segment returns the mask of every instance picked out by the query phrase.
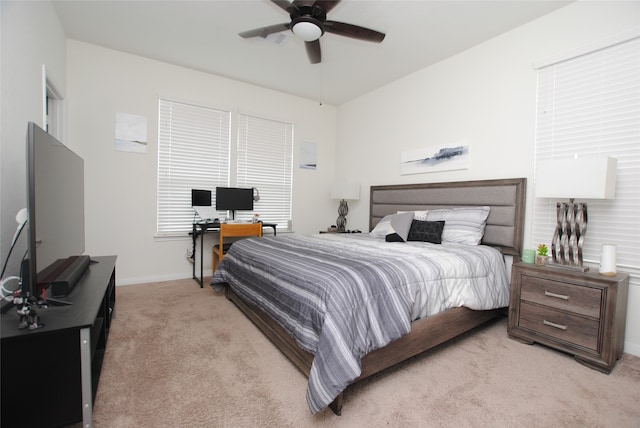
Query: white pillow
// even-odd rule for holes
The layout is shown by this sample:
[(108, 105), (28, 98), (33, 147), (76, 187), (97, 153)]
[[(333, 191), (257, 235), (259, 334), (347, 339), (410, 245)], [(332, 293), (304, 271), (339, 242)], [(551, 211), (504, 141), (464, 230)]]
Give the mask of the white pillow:
[(427, 221), (445, 221), (444, 229), (442, 235), (442, 243), (452, 242), (470, 245), (477, 245), (481, 243), (490, 209), (489, 205), (480, 207), (464, 207), (447, 209), (429, 210), (427, 216)]

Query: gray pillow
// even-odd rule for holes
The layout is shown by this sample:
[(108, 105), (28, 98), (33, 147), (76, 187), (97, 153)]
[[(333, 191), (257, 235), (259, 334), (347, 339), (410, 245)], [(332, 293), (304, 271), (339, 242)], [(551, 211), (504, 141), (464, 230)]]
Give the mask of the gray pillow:
[(407, 239), (414, 215), (414, 212), (406, 212), (404, 213), (395, 214), (391, 217), (390, 224), (390, 228), (388, 233), (385, 237), (386, 242), (405, 242)]
[(383, 238), (389, 233), (390, 229), (390, 222), (393, 214), (391, 214), (386, 216), (381, 219), (370, 233), (370, 235), (374, 237)]
[(481, 206), (479, 207), (464, 207), (447, 209), (429, 210), (427, 216), (427, 221), (446, 221), (442, 235), (442, 243), (452, 242), (470, 245), (477, 245), (481, 242), (490, 210), (490, 206)]

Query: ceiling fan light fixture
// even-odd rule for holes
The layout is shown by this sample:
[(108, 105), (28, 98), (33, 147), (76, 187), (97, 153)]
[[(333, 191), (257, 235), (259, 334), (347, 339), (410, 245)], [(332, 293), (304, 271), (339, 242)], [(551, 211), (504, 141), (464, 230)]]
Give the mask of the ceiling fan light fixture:
[[(347, 23), (327, 20), (327, 12), (331, 11), (341, 0), (272, 0), (270, 1), (289, 15), (290, 22), (266, 26), (239, 33), (242, 38), (261, 37), (275, 42), (276, 34), (289, 30), (299, 39), (303, 40), (309, 63), (314, 64), (320, 63), (322, 55), (319, 39), (327, 32), (337, 35), (370, 42), (381, 43), (385, 37), (383, 33), (364, 27)], [(282, 39), (286, 38), (281, 33)]]
[(298, 37), (306, 42), (310, 42), (319, 39), (323, 33), (322, 24), (316, 20), (312, 18), (301, 18), (294, 22), (292, 28), (292, 32)]

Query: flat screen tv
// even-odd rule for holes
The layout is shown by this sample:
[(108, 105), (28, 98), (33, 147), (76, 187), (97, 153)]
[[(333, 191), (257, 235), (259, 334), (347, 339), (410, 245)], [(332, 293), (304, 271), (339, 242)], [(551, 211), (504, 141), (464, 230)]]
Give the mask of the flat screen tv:
[(235, 211), (242, 210), (253, 211), (253, 188), (242, 188), (216, 187), (216, 211), (231, 211), (232, 218), (235, 218)]
[(83, 255), (85, 247), (84, 206), (84, 162), (82, 158), (42, 129), (29, 121), (27, 133), (27, 165), (28, 255), (23, 264), (23, 290), (27, 290), (32, 298), (40, 298), (42, 291), (51, 285), (60, 281), (64, 282), (64, 287), (58, 287), (60, 297), (65, 296), (76, 283), (71, 284), (69, 276), (82, 275), (89, 263), (89, 257)]

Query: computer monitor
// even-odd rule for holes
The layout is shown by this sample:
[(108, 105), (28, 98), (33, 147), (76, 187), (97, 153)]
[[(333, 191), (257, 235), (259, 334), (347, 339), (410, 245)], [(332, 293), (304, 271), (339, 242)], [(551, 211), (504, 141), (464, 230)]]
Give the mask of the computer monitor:
[(204, 190), (192, 189), (191, 194), (191, 201), (193, 207), (198, 206), (212, 206), (212, 192), (209, 190)]
[(216, 189), (216, 211), (224, 211), (228, 210), (231, 211), (231, 217), (235, 220), (235, 210), (243, 210), (252, 211), (254, 199), (253, 194), (253, 188), (240, 188), (218, 187)]

